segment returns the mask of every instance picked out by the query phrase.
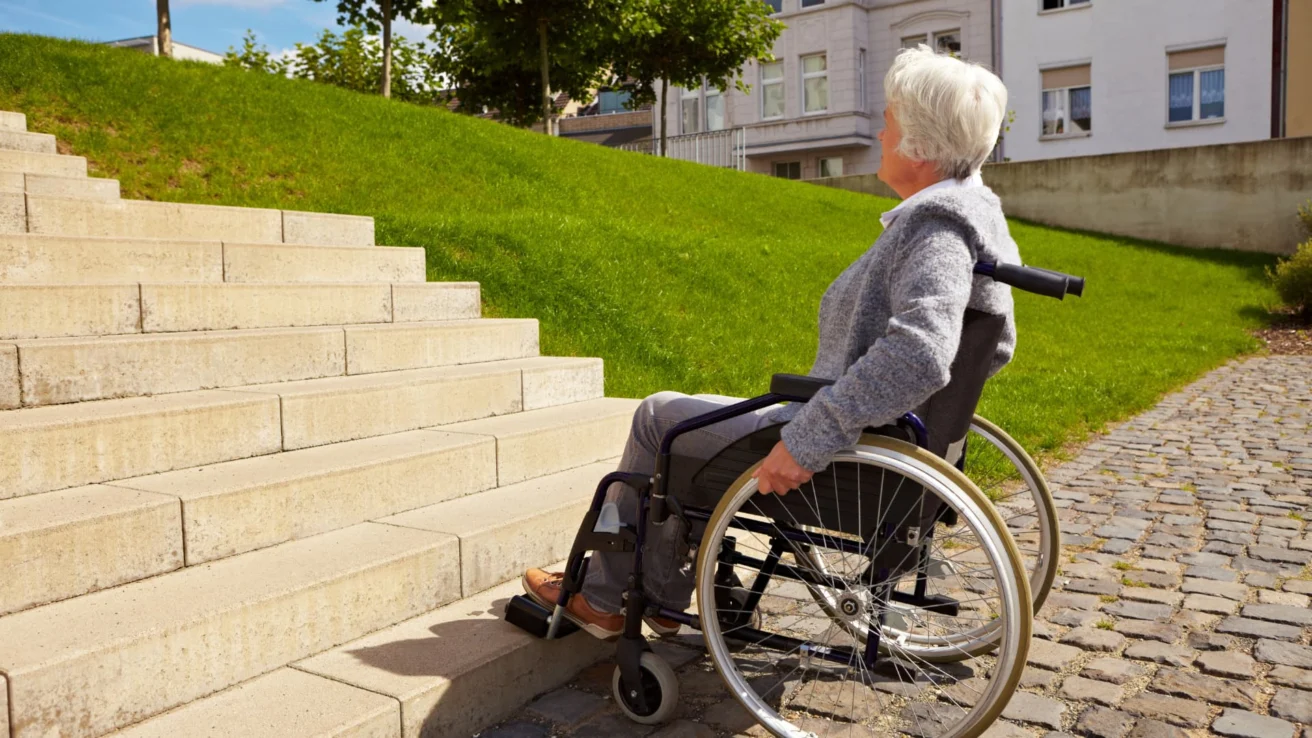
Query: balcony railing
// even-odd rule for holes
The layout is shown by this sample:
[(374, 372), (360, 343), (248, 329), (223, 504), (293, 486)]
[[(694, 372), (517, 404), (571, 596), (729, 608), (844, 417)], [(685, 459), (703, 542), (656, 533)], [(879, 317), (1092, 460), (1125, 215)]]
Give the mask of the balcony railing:
[[(735, 169), (741, 171), (746, 171), (746, 128), (738, 128), (667, 137), (666, 148), (668, 157), (707, 165)], [(659, 137), (648, 140), (615, 147), (623, 150), (656, 155), (661, 155)]]

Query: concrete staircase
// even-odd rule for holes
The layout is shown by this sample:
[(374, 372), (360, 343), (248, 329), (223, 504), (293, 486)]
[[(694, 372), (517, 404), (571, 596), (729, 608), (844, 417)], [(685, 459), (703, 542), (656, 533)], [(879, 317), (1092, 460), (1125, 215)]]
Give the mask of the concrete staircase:
[(563, 559), (594, 486), (622, 449), (635, 402), (604, 397), (601, 360), (539, 357), (537, 321), (481, 319), (477, 283), (427, 283), (423, 249), (376, 247), (370, 217), (121, 200), (117, 182), (88, 178), (85, 159), (56, 154), (54, 137), (27, 131), (24, 115), (0, 112), (0, 707), (0, 738), (67, 738), (87, 736), (464, 737), (576, 673), (607, 650), (585, 635), (547, 645), (498, 620), (522, 568)]

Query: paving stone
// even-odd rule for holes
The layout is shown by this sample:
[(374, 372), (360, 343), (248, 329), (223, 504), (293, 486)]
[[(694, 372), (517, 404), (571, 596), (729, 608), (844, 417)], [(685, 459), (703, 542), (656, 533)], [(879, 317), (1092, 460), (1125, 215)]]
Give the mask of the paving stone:
[[(1178, 606), (1183, 598), (1181, 593), (1162, 589), (1147, 587), (1136, 587), (1128, 586), (1121, 590), (1120, 596), (1126, 600), (1170, 606)], [(1149, 573), (1145, 572), (1132, 572), (1126, 576), (1131, 579), (1137, 579)]]
[(1116, 651), (1124, 645), (1127, 639), (1119, 633), (1094, 627), (1081, 627), (1071, 631), (1060, 639), (1060, 643), (1076, 646), (1084, 650), (1104, 652)]
[(1212, 730), (1218, 734), (1232, 738), (1293, 738), (1296, 726), (1283, 720), (1242, 710), (1226, 709), (1212, 725)]
[(1191, 566), (1214, 567), (1223, 567), (1230, 563), (1230, 557), (1215, 554), (1203, 553), (1190, 553), (1179, 556), (1177, 560), (1181, 563)]
[(1126, 711), (1151, 719), (1191, 728), (1200, 728), (1207, 725), (1209, 709), (1205, 703), (1150, 693), (1144, 693), (1128, 699), (1123, 706)]
[(1280, 642), (1272, 640), (1260, 640), (1255, 644), (1253, 655), (1256, 660), (1266, 663), (1285, 665), (1305, 669), (1312, 669), (1312, 647)]
[(1189, 566), (1184, 573), (1186, 577), (1207, 579), (1224, 582), (1236, 582), (1238, 579), (1238, 572), (1213, 566)]
[(1272, 716), (1304, 725), (1312, 725), (1312, 692), (1293, 689), (1282, 689), (1277, 691), (1270, 704), (1270, 712)]
[(1076, 734), (1093, 738), (1126, 738), (1134, 724), (1134, 718), (1126, 713), (1101, 707), (1093, 707), (1081, 714), (1074, 728)]
[(1185, 629), (1178, 625), (1169, 624), (1139, 620), (1127, 620), (1119, 622), (1115, 625), (1115, 631), (1124, 635), (1135, 638), (1160, 641), (1164, 643), (1172, 643), (1183, 637)]
[(1151, 661), (1156, 663), (1179, 667), (1185, 667), (1193, 662), (1196, 654), (1193, 649), (1149, 641), (1142, 641), (1132, 644), (1124, 653), (1125, 657), (1133, 659)]
[(1098, 597), (1094, 595), (1063, 592), (1051, 592), (1046, 600), (1045, 609), (1050, 608), (1057, 610), (1066, 608), (1084, 610), (1097, 610), (1102, 604)]
[(1187, 594), (1197, 593), (1239, 601), (1246, 600), (1249, 588), (1242, 584), (1227, 582), (1221, 582), (1205, 579), (1197, 579), (1185, 578), (1180, 586), (1181, 591)]
[(1096, 612), (1081, 610), (1066, 609), (1059, 612), (1048, 619), (1053, 623), (1067, 627), (1076, 628), (1096, 624), (1103, 617)]
[(757, 725), (756, 721), (741, 705), (736, 699), (730, 698), (717, 703), (708, 708), (703, 715), (702, 722), (712, 726), (726, 730), (732, 733), (742, 733)]
[(936, 738), (946, 731), (964, 715), (966, 711), (959, 707), (942, 703), (913, 702), (905, 706), (901, 712), (901, 718), (906, 724), (904, 730), (915, 738)]
[(1045, 689), (1053, 685), (1058, 675), (1054, 672), (1043, 669), (1030, 667), (1025, 669), (1023, 673), (1019, 684), (1020, 688), (1039, 689)]
[(484, 732), (479, 733), (480, 738), (546, 738), (552, 734), (546, 727), (523, 721), (513, 721)]
[(1260, 697), (1260, 690), (1251, 684), (1172, 669), (1162, 669), (1157, 674), (1149, 687), (1155, 691), (1178, 697), (1204, 700), (1210, 704), (1254, 710)]
[(1292, 550), (1287, 548), (1279, 548), (1271, 546), (1250, 546), (1248, 553), (1250, 557), (1264, 561), (1304, 565), (1312, 563), (1312, 552)]
[(1089, 662), (1081, 672), (1082, 677), (1109, 682), (1116, 685), (1120, 685), (1147, 673), (1147, 669), (1141, 665), (1130, 662), (1117, 658), (1099, 658)]
[[(1160, 593), (1160, 597), (1168, 597), (1173, 594), (1167, 590), (1172, 590), (1180, 584), (1180, 578), (1177, 574), (1152, 571), (1135, 571), (1128, 575), (1130, 579), (1156, 589), (1152, 590)], [(1122, 589), (1122, 597), (1127, 595)], [(1177, 604), (1179, 598), (1175, 597)], [(1141, 560), (1141, 564), (1146, 562)]]
[(668, 663), (673, 669), (677, 670), (703, 656), (704, 650), (688, 648), (670, 640), (662, 639), (651, 643), (653, 651)]
[(1123, 691), (1122, 687), (1106, 682), (1075, 676), (1070, 676), (1063, 682), (1059, 695), (1065, 699), (1091, 702), (1110, 707), (1119, 703), (1123, 696)]
[(1056, 730), (1061, 728), (1062, 718), (1065, 708), (1063, 704), (1050, 698), (1040, 696), (1029, 692), (1016, 691), (1001, 715), (1006, 719), (1035, 724)]
[(1304, 608), (1308, 608), (1312, 603), (1312, 599), (1307, 595), (1299, 594), (1294, 592), (1278, 591), (1264, 589), (1258, 591), (1258, 601), (1262, 604), (1284, 605)]
[[(1005, 721), (998, 720), (981, 734), (980, 738), (1033, 738), (1033, 734), (1029, 731), (1013, 723)], [(841, 736), (843, 734), (839, 733), (835, 735)]]
[[(1282, 566), (1245, 558), (1237, 558), (1235, 568), (1245, 568), (1248, 572), (1244, 578), (1245, 583), (1255, 587), (1268, 588), (1274, 588), (1278, 583), (1277, 575), (1287, 570)], [(1290, 575), (1297, 573), (1296, 569), (1290, 568)]]
[(1076, 647), (1045, 641), (1036, 640), (1031, 643), (1027, 658), (1027, 663), (1036, 666), (1058, 671), (1082, 655), (1082, 651)]
[[(570, 734), (571, 738), (612, 738), (616, 736), (645, 736), (651, 733), (654, 727), (641, 725), (631, 721), (617, 712), (599, 715), (580, 726)], [(679, 720), (667, 726), (655, 735), (661, 738), (715, 738), (715, 732), (708, 727), (684, 720)], [(693, 726), (691, 731), (687, 726)]]
[(1239, 603), (1233, 600), (1204, 594), (1191, 594), (1185, 597), (1182, 607), (1189, 610), (1224, 615), (1232, 615), (1237, 611)]
[(1210, 630), (1215, 624), (1219, 620), (1219, 616), (1191, 610), (1180, 610), (1172, 616), (1171, 621), (1174, 624), (1179, 625), (1191, 630)]
[(1312, 671), (1297, 668), (1289, 666), (1276, 666), (1266, 675), (1269, 681), (1276, 684), (1293, 687), (1304, 690), (1312, 690)]
[(1127, 738), (1189, 738), (1188, 734), (1182, 729), (1168, 723), (1157, 720), (1145, 719), (1140, 719), (1136, 723), (1134, 728)]
[(1303, 579), (1287, 580), (1282, 587), (1286, 591), (1308, 595), (1312, 595), (1312, 580)]
[(598, 713), (606, 707), (606, 700), (598, 696), (567, 688), (562, 688), (548, 693), (529, 705), (527, 710), (530, 715), (557, 724), (569, 727), (577, 726)]
[(1312, 611), (1305, 607), (1269, 604), (1253, 604), (1244, 606), (1242, 613), (1244, 617), (1301, 626), (1307, 626), (1312, 625)]
[(1278, 639), (1292, 641), (1297, 641), (1301, 636), (1301, 628), (1294, 626), (1240, 617), (1230, 617), (1217, 624), (1216, 631), (1254, 638)]
[(1194, 631), (1189, 633), (1187, 643), (1189, 647), (1206, 651), (1216, 651), (1233, 650), (1238, 647), (1235, 637), (1215, 633)]
[(1247, 679), (1253, 678), (1255, 662), (1252, 657), (1241, 652), (1225, 651), (1210, 651), (1199, 656), (1196, 663), (1202, 672), (1216, 676)]

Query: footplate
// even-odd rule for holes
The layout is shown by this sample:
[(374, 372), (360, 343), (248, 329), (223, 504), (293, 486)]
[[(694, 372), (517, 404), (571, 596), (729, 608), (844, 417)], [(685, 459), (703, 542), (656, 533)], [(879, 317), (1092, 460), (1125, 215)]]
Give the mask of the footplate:
[(932, 613), (955, 617), (959, 615), (960, 605), (959, 601), (945, 595), (937, 594), (918, 597), (913, 594), (894, 590), (890, 599), (895, 602), (922, 609)]
[[(534, 636), (540, 638), (547, 638), (553, 610), (544, 607), (527, 596), (517, 595), (512, 597), (506, 608), (505, 620)], [(578, 626), (564, 618), (557, 628), (556, 638), (567, 636), (579, 630)]]

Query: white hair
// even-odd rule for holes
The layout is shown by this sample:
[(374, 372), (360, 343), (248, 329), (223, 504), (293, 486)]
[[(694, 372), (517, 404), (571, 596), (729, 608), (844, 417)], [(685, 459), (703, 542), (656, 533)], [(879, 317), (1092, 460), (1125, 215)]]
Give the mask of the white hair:
[(1007, 103), (1007, 90), (997, 76), (982, 66), (939, 53), (922, 44), (917, 47), (901, 50), (884, 80), (885, 98), (902, 131), (898, 151), (909, 158), (934, 163), (943, 177), (965, 179), (977, 171), (992, 151), (1000, 134)]

